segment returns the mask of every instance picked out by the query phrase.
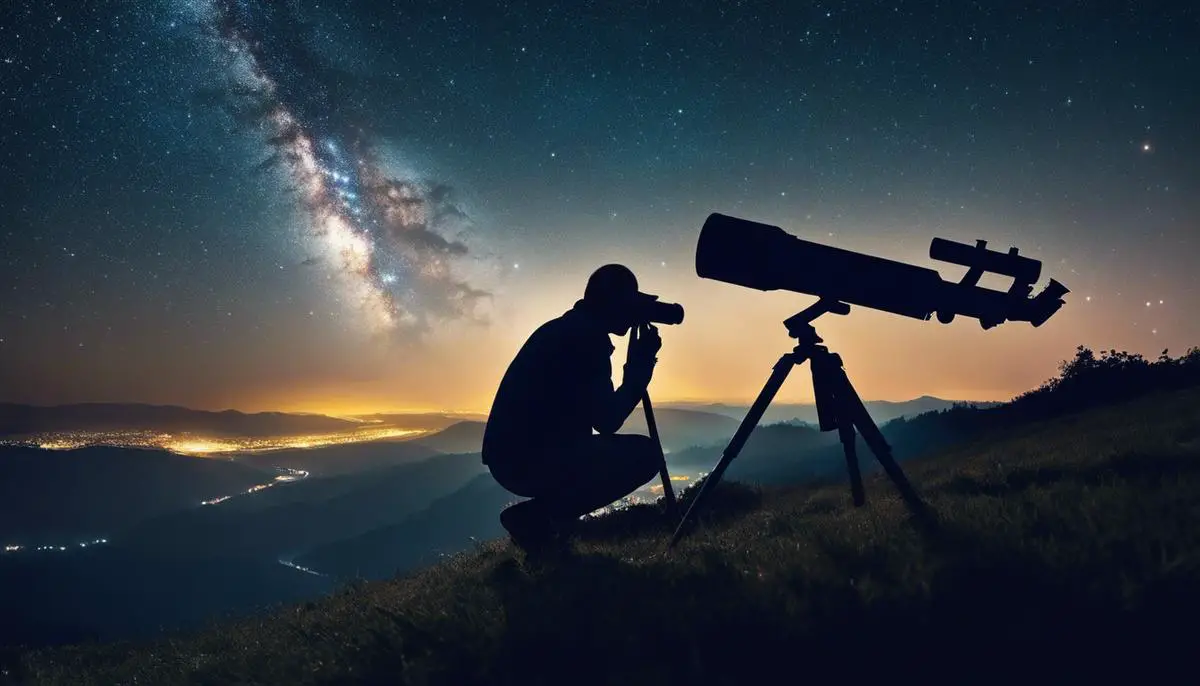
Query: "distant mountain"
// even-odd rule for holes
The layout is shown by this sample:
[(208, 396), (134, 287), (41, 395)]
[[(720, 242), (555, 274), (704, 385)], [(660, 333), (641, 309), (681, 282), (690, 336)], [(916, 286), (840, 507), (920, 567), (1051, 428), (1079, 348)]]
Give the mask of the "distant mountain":
[(370, 423), (377, 423), (409, 429), (436, 431), (444, 429), (454, 424), (464, 421), (486, 421), (487, 414), (468, 413), (378, 413), (366, 415), (357, 415), (352, 418)]
[(269, 412), (248, 414), (232, 410), (217, 412), (198, 410), (175, 406), (115, 403), (91, 403), (51, 406), (40, 406), (0, 403), (0, 436), (79, 430), (99, 431), (112, 430), (142, 430), (172, 432), (196, 432), (219, 436), (272, 436), (335, 432), (351, 430), (363, 426), (360, 422), (312, 414), (292, 414)]
[[(655, 405), (654, 414), (656, 423), (664, 449), (669, 452), (676, 451), (699, 445), (706, 445), (731, 438), (736, 431), (739, 421), (724, 414), (687, 409), (669, 408), (661, 408)], [(624, 433), (648, 433), (644, 410), (639, 405), (620, 430)]]
[[(780, 423), (757, 427), (750, 435), (738, 456), (731, 464), (729, 474), (736, 477), (747, 472), (747, 467), (754, 467), (763, 464), (773, 464), (778, 461), (794, 461), (815, 450), (828, 446), (840, 446), (837, 432), (822, 432), (813, 426), (788, 423)], [(727, 443), (723, 441), (706, 446), (696, 446), (668, 455), (668, 466), (683, 469), (711, 469), (721, 458)]]
[[(948, 400), (930, 396), (922, 396), (914, 399), (903, 401), (865, 401), (864, 404), (878, 425), (899, 417), (913, 416), (932, 411), (938, 411), (964, 404), (982, 408), (995, 406), (1001, 403), (988, 401), (962, 401)], [(815, 403), (773, 403), (765, 412), (760, 424), (771, 424), (797, 421), (815, 425), (818, 421)], [(747, 414), (750, 406), (716, 403), (686, 402), (663, 403), (665, 408), (678, 408), (703, 411), (722, 415), (740, 420)]]
[(270, 482), (276, 474), (222, 459), (189, 457), (157, 450), (99, 447), (60, 451), (21, 447), (0, 448), (0, 544), (59, 544), (108, 535), (137, 521), (178, 509), (196, 507), (203, 499), (243, 492), (254, 485)]
[[(783, 424), (758, 428), (751, 436), (741, 454), (729, 466), (727, 476), (732, 479), (768, 484), (785, 484), (820, 478), (845, 479), (847, 473), (843, 449), (837, 431), (821, 432), (815, 427), (792, 427)], [(1012, 418), (1008, 404), (984, 408), (961, 405), (878, 423), (895, 459), (900, 462), (927, 455), (952, 445), (964, 444), (989, 431), (993, 432), (1020, 425), (1022, 420)], [(865, 475), (879, 469), (876, 459), (859, 434), (856, 445), (859, 464)], [(720, 460), (722, 445), (693, 450), (684, 456), (670, 456), (675, 459), (709, 460), (709, 468)]]
[[(680, 450), (695, 445), (705, 445), (731, 437), (736, 430), (738, 422), (725, 415), (707, 412), (655, 407), (654, 411), (657, 427), (665, 450), (670, 451)], [(441, 452), (480, 452), (486, 421), (461, 421), (433, 434), (408, 441)], [(639, 405), (621, 428), (620, 433), (648, 434), (644, 411)]]
[(174, 554), (184, 558), (234, 555), (277, 559), (332, 541), (352, 537), (374, 528), (397, 523), (485, 472), (477, 454), (437, 455), (427, 459), (366, 472), (285, 483), (245, 498), (236, 498), (215, 505), (171, 513), (142, 523), (116, 537), (114, 547), (143, 553)]
[(337, 444), (313, 448), (277, 450), (239, 455), (233, 458), (240, 463), (264, 469), (279, 467), (306, 471), (315, 476), (328, 476), (355, 473), (409, 463), (428, 458), (441, 452), (469, 452), (454, 450), (439, 451), (412, 440), (382, 440), (368, 442)]
[(435, 433), (413, 439), (409, 442), (441, 453), (455, 453), (480, 452), (482, 448), (483, 437), (486, 423), (482, 421), (459, 421)]
[(481, 541), (505, 535), (497, 515), (506, 504), (520, 499), (501, 488), (490, 475), (484, 474), (473, 479), (460, 489), (435, 501), (426, 508), (398, 524), (377, 529), (355, 537), (322, 546), (298, 558), (298, 564), (325, 574), (343, 578), (381, 579), (434, 562), (442, 554), (451, 554), (470, 548), (473, 538)]

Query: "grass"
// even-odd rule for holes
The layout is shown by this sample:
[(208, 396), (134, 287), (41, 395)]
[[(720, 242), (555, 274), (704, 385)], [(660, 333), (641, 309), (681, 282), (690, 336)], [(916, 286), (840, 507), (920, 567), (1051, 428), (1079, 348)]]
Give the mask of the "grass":
[(155, 643), (79, 646), (29, 653), (10, 660), (7, 679), (48, 684), (619, 684), (792, 682), (828, 676), (855, 681), (876, 677), (943, 682), (1137, 677), (1142, 682), (1191, 664), (1200, 597), (1200, 388), (1148, 396), (1132, 402), (1029, 425), (903, 467), (942, 521), (936, 534), (914, 526), (891, 485), (878, 475), (867, 478), (868, 507), (853, 509), (845, 483), (762, 490), (725, 482), (715, 488), (701, 524), (668, 557), (661, 554), (671, 528), (651, 505), (586, 520), (572, 560), (533, 566), (503, 541), (491, 541), (435, 567), (391, 581), (359, 584), (328, 598)]

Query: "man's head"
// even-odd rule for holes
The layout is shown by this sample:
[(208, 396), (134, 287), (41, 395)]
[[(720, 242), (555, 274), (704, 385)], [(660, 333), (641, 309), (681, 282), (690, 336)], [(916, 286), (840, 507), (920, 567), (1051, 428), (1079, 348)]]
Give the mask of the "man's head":
[(583, 299), (590, 309), (602, 322), (608, 332), (618, 335), (625, 335), (632, 325), (636, 323), (633, 319), (640, 294), (636, 277), (631, 270), (621, 264), (608, 264), (599, 268), (590, 276), (586, 286)]

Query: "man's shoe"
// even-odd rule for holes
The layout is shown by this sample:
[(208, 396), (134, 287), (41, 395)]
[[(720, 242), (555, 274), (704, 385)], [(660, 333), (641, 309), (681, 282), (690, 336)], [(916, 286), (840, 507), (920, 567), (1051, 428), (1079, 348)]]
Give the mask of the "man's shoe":
[(515, 545), (526, 550), (543, 546), (553, 537), (553, 532), (549, 518), (540, 507), (531, 500), (527, 500), (507, 507), (500, 514), (500, 521), (502, 525), (509, 534)]
[(527, 556), (542, 559), (554, 558), (569, 552), (570, 546), (569, 540), (571, 529), (566, 523), (554, 521), (539, 504), (529, 500), (505, 508), (500, 515), (501, 523), (509, 534), (514, 544), (525, 552)]

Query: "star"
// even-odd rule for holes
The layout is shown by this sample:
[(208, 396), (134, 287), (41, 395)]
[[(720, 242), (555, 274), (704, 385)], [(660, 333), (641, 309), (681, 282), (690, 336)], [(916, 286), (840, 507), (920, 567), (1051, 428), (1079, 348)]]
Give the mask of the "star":
[(1152, 148), (1151, 144), (1148, 142), (1144, 142), (1141, 148), (1143, 152), (1151, 152)]

